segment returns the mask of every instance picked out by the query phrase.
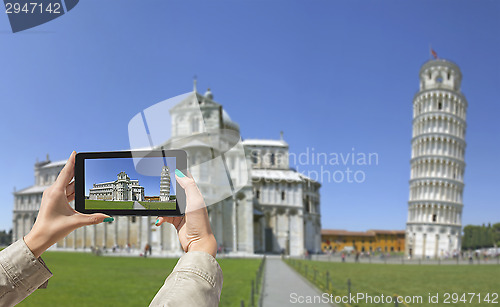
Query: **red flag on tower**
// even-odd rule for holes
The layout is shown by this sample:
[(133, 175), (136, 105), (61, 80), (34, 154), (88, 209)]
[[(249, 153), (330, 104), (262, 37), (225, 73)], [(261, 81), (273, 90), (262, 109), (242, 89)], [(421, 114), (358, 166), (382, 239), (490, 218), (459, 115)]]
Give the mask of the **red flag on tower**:
[(439, 58), (438, 57), (436, 51), (435, 51), (431, 48), (430, 50), (432, 55), (434, 58), (435, 59)]

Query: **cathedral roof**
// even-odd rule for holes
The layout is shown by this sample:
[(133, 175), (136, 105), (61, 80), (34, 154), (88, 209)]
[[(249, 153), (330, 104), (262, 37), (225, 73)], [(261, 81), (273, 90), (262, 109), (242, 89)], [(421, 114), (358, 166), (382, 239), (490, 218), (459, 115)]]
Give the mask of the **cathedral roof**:
[(67, 160), (62, 160), (58, 161), (50, 162), (40, 167), (41, 168), (49, 168), (59, 166), (64, 166), (66, 164)]
[(25, 195), (42, 193), (50, 186), (40, 186), (34, 185), (24, 189), (14, 192), (14, 195)]
[(245, 139), (244, 141), (243, 139), (243, 144), (247, 146), (263, 146), (282, 147), (287, 147), (289, 146), (287, 142), (283, 140), (278, 140), (260, 139)]

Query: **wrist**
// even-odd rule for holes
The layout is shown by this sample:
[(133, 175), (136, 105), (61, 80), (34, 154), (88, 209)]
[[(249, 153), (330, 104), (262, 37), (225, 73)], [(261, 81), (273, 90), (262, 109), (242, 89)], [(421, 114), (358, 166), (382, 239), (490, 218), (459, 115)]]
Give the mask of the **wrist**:
[(200, 251), (205, 252), (211, 255), (215, 258), (217, 253), (217, 243), (213, 234), (199, 240), (192, 242), (191, 243), (188, 248), (187, 251)]
[(50, 246), (43, 237), (36, 232), (35, 233), (32, 228), (32, 230), (23, 238), (25, 243), (34, 255), (36, 258), (40, 257), (45, 250)]

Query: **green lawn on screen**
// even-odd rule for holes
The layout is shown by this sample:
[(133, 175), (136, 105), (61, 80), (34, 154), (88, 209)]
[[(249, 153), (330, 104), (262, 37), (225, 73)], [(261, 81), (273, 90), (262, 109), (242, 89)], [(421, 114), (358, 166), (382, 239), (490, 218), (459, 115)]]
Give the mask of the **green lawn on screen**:
[[(293, 262), (287, 261), (295, 269), (304, 276), (307, 267), (307, 278), (323, 291), (337, 295), (347, 295), (347, 280), (351, 279), (351, 293), (367, 293), (373, 296), (382, 294), (387, 295), (413, 296), (418, 295), (423, 297), (423, 304), (408, 304), (408, 306), (478, 306), (477, 297), (475, 302), (469, 303), (470, 295), (467, 295), (467, 305), (462, 302), (445, 304), (443, 301), (445, 292), (458, 294), (469, 293), (481, 293), (481, 297), (485, 297), (487, 293), (500, 293), (500, 265), (412, 265), (390, 264), (342, 263), (333, 263), (314, 261), (297, 260)], [(434, 295), (439, 292), (439, 304), (428, 304), (429, 292)], [(325, 287), (327, 270), (333, 283), (328, 292)], [(394, 304), (360, 304), (356, 306), (394, 306)], [(482, 302), (479, 306), (495, 305)], [(316, 270), (316, 279), (314, 279), (314, 270)], [(494, 298), (490, 294), (490, 299)], [(496, 301), (500, 302), (500, 298)]]
[[(177, 259), (131, 257), (100, 257), (87, 253), (47, 252), (42, 256), (47, 265), (54, 275), (49, 281), (48, 288), (38, 290), (23, 301), (17, 306), (34, 306), (38, 307), (51, 306), (70, 306), (74, 307), (93, 306), (148, 306), (154, 296), (163, 284), (165, 279), (176, 264)], [(249, 306), (250, 287), (260, 263), (260, 259), (218, 259), (224, 274), (224, 283), (221, 298), (220, 306), (240, 306), (240, 301), (245, 300), (245, 306)]]
[(170, 210), (174, 210), (176, 207), (176, 203), (175, 201), (171, 202), (142, 202), (138, 202), (147, 209), (156, 210), (154, 209)]
[(133, 207), (134, 202), (132, 201), (115, 201), (93, 200), (87, 200), (89, 199), (85, 200), (85, 205), (86, 209), (132, 209)]

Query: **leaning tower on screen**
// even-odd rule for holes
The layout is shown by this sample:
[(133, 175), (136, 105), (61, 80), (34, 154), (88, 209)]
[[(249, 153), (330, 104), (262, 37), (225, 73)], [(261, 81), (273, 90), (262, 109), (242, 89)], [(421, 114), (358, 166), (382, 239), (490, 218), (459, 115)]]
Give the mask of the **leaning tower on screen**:
[(460, 251), (461, 243), (461, 222), (463, 205), (464, 175), (465, 164), (464, 159), (466, 144), (465, 140), (467, 100), (460, 90), (462, 75), (458, 66), (450, 61), (436, 58), (425, 63), (420, 70), (420, 89), (413, 98), (413, 128), (410, 185), (410, 192), (408, 206), (408, 216), (406, 232), (406, 254), (411, 257), (424, 258), (431, 258), (449, 256)]
[(170, 174), (168, 166), (163, 166), (162, 169), (161, 173), (160, 186), (160, 201), (169, 201), (170, 197)]

